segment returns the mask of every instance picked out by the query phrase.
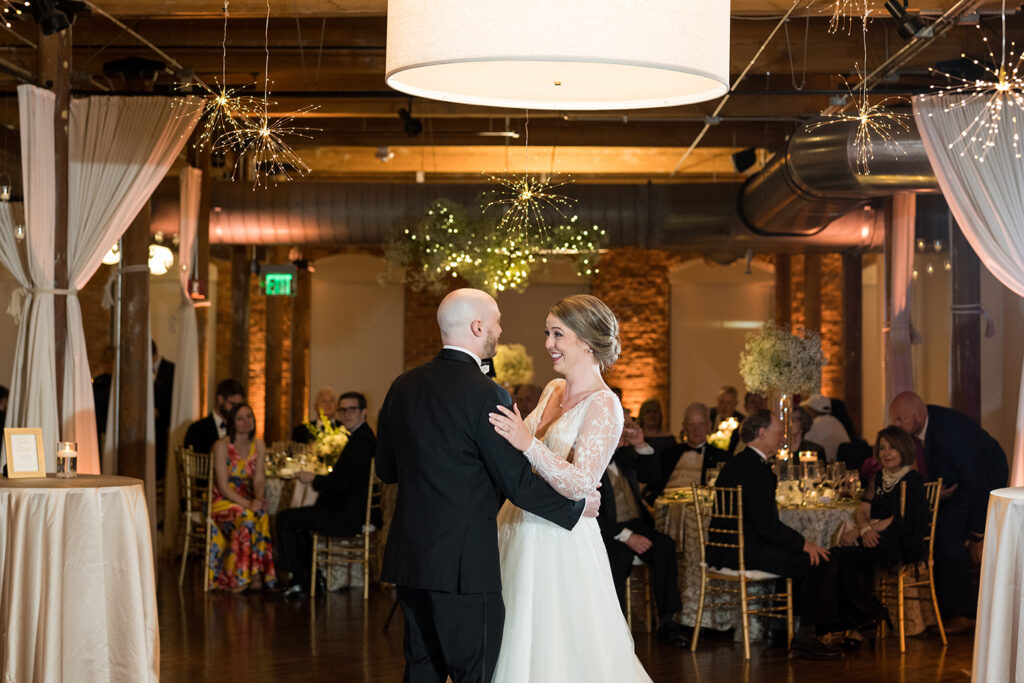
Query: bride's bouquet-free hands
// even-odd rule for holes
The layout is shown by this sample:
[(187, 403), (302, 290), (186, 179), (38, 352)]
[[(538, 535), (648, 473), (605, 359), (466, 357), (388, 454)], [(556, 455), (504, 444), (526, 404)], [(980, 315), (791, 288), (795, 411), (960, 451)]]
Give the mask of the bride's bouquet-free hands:
[(500, 404), (496, 407), (499, 413), (489, 413), (489, 421), (494, 427), (496, 432), (507, 440), (516, 449), (525, 452), (533, 442), (533, 436), (526, 426), (516, 404), (512, 410)]

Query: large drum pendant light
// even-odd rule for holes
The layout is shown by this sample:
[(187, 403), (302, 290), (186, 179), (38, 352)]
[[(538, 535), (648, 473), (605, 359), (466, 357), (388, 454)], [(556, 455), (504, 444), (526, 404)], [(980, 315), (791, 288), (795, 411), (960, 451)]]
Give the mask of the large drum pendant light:
[(626, 109), (660, 107), (705, 101), (727, 93), (729, 72), (729, 0), (388, 0), (386, 82), (393, 88), (419, 97), (477, 105), (518, 108), (568, 110)]

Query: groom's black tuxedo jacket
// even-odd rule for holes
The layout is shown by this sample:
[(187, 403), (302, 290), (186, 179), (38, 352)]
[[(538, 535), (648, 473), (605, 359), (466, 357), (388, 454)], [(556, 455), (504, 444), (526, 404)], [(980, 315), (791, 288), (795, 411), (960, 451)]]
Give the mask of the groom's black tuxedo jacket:
[(505, 495), (516, 505), (570, 530), (580, 518), (586, 501), (571, 501), (558, 494), (532, 471), (527, 458), (496, 433), (487, 416), (500, 404), (512, 408), (510, 394), (482, 373), (477, 362), (465, 353), (445, 348), (433, 360), (396, 378), (384, 401), (378, 421), (377, 474), (384, 482), (398, 484), (396, 506), (385, 550), (382, 580), (404, 587), (458, 593), (497, 592), (501, 591), (496, 516)]

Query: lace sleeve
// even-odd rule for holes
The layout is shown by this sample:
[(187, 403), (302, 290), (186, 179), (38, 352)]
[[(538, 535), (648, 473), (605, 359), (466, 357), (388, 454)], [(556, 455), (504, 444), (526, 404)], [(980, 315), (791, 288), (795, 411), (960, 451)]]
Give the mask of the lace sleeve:
[(574, 457), (571, 463), (559, 457), (536, 438), (524, 454), (539, 475), (561, 494), (567, 498), (578, 500), (595, 490), (617, 446), (623, 428), (623, 414), (617, 399), (611, 392), (603, 391), (589, 400), (573, 447)]

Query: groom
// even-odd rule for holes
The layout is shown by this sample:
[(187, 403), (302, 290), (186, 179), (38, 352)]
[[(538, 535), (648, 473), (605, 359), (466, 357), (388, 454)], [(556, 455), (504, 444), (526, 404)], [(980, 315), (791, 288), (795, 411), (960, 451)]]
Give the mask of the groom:
[(379, 415), (376, 472), (385, 483), (399, 483), (396, 506), (385, 551), (382, 580), (396, 584), (405, 622), (406, 683), (443, 683), (448, 675), (456, 683), (490, 683), (499, 654), (504, 622), (496, 517), (503, 499), (570, 530), (584, 513), (595, 518), (600, 498), (596, 492), (585, 501), (569, 501), (533, 473), (525, 457), (496, 433), (487, 416), (497, 404), (512, 407), (510, 395), (483, 373), (480, 359), (492, 357), (501, 332), (499, 308), (493, 298), (478, 289), (459, 289), (447, 295), (438, 308), (437, 317), (444, 348), (433, 360), (398, 377), (389, 390)]

